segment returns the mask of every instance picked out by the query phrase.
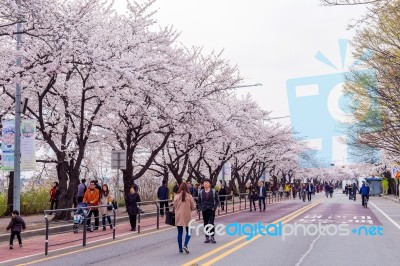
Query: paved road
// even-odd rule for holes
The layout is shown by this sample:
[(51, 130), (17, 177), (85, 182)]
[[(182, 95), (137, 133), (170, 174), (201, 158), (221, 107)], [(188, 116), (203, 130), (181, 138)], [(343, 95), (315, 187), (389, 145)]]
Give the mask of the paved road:
[[(298, 199), (285, 201), (268, 206), (267, 212), (251, 212), (245, 211), (217, 218), (217, 224), (246, 223), (256, 224), (260, 221), (263, 225), (281, 222), (283, 230), (288, 230), (289, 225), (300, 227), (298, 236), (288, 236), (283, 240), (283, 236), (270, 236), (280, 231), (269, 230), (270, 235), (265, 236), (257, 235), (249, 240), (244, 236), (233, 236), (225, 235), (217, 237), (218, 244), (203, 244), (204, 236), (193, 236), (190, 244), (191, 254), (178, 254), (176, 239), (176, 229), (172, 227), (165, 227), (161, 230), (127, 237), (85, 248), (68, 251), (57, 252), (48, 257), (36, 256), (8, 264), (27, 263), (35, 265), (88, 265), (92, 264), (101, 265), (227, 265), (360, 265), (399, 265), (400, 258), (398, 245), (400, 237), (400, 204), (380, 198), (371, 198), (368, 209), (361, 208), (360, 201), (350, 201), (342, 194), (336, 193), (333, 198), (326, 199), (321, 194), (314, 197), (311, 203), (304, 203)], [(346, 236), (332, 235), (323, 235), (317, 232), (310, 232), (314, 235), (303, 236), (301, 228), (306, 227), (310, 230), (319, 226), (325, 228), (329, 227), (329, 232), (333, 234), (335, 229), (334, 225), (349, 229), (350, 233)], [(372, 227), (382, 230), (382, 236), (364, 235)], [(359, 230), (352, 233), (353, 228)]]

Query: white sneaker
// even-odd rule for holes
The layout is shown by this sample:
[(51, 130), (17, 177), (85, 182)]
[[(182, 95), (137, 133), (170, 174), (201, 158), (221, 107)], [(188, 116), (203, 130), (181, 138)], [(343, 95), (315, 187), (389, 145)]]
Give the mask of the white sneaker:
[(185, 253), (189, 254), (187, 253), (191, 253), (190, 252), (189, 248), (185, 245), (184, 244), (183, 249), (185, 252)]

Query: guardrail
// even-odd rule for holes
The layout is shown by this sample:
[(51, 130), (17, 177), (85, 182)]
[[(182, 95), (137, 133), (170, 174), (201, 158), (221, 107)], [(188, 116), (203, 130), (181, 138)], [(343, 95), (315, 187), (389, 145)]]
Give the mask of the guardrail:
[[(44, 210), (45, 222), (45, 255), (48, 255), (48, 250), (50, 246), (56, 246), (68, 243), (76, 242), (82, 240), (82, 247), (86, 247), (87, 239), (94, 238), (92, 237), (87, 237), (87, 230), (88, 212), (91, 209), (97, 208), (99, 210), (100, 207), (108, 207), (108, 205), (100, 205), (96, 206), (80, 207), (74, 208), (70, 208), (51, 210)], [(62, 212), (68, 212), (67, 215), (71, 215), (71, 212), (75, 213), (79, 210), (82, 210), (83, 220), (77, 224), (73, 222), (72, 230), (62, 231), (61, 233), (70, 232), (79, 233), (79, 228), (81, 224), (83, 227), (82, 234), (82, 238), (78, 239), (75, 239), (71, 241), (65, 242), (49, 245), (49, 219), (48, 215), (53, 213)], [(113, 214), (112, 230), (113, 240), (116, 236), (115, 232), (116, 226), (116, 213), (114, 208), (112, 206), (112, 210)], [(99, 216), (93, 218), (95, 219), (98, 218), (100, 224), (100, 213)], [(94, 237), (98, 237), (107, 234), (102, 234), (94, 236)], [(55, 233), (51, 235), (56, 235), (60, 233)], [(77, 228), (74, 226), (78, 226)]]

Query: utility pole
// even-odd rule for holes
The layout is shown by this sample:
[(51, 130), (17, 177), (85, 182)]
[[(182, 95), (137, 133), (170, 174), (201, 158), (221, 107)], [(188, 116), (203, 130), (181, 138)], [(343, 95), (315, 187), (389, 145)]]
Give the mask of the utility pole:
[[(17, 79), (16, 87), (15, 106), (15, 130), (14, 153), (14, 179), (13, 190), (14, 188), (13, 195), (13, 205), (14, 209), (20, 211), (20, 179), (21, 173), (20, 169), (21, 155), (20, 149), (21, 135), (21, 86), (20, 81), (18, 76)], [(21, 46), (21, 33), (20, 33), (22, 26), (20, 20), (20, 14), (18, 11), (18, 17), (16, 41), (17, 41), (17, 52), (16, 65), (19, 69), (21, 66), (21, 57), (19, 53)], [(18, 9), (20, 8), (20, 0), (17, 1)]]

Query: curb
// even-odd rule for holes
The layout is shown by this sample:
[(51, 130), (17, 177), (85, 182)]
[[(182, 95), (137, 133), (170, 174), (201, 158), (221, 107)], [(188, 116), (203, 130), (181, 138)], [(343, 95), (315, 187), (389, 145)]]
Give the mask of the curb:
[(384, 199), (393, 201), (397, 203), (400, 203), (400, 199), (398, 198), (389, 197), (385, 195), (382, 195), (382, 199), (383, 197)]

